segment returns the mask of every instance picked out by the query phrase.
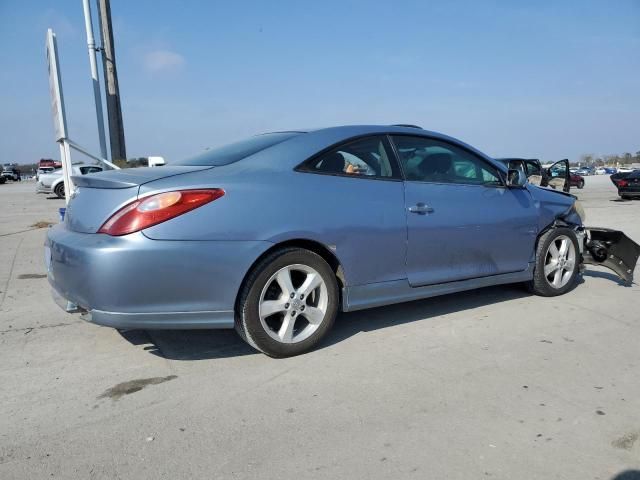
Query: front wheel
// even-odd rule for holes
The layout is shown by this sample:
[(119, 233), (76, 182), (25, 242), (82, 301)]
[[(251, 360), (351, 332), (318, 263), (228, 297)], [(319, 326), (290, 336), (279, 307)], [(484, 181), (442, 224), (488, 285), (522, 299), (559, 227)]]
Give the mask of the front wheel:
[(578, 186), (577, 184), (578, 188), (579, 189), (583, 189), (585, 184), (584, 180), (580, 180), (582, 181), (579, 181)]
[(286, 357), (301, 354), (313, 348), (324, 336), (332, 326), (337, 314), (339, 299), (337, 280), (332, 269), (322, 257), (310, 251), (298, 248), (288, 248), (270, 254), (257, 265), (248, 276), (238, 300), (235, 325), (240, 336), (252, 346), (272, 357)]
[(541, 296), (555, 296), (564, 294), (573, 288), (577, 280), (579, 269), (579, 248), (577, 238), (573, 230), (566, 228), (554, 228), (543, 234), (539, 239), (536, 254), (536, 261), (534, 269), (534, 277), (527, 285), (531, 292)]

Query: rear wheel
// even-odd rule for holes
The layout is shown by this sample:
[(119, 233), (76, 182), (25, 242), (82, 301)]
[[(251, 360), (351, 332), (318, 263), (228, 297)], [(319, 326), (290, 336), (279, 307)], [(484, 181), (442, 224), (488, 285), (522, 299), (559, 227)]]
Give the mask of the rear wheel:
[(333, 325), (337, 312), (339, 299), (337, 282), (334, 272), (324, 259), (311, 251), (297, 248), (290, 248), (277, 251), (268, 256), (257, 265), (249, 275), (241, 292), (236, 309), (236, 329), (242, 338), (255, 348), (273, 357), (286, 357), (303, 353), (314, 347)]
[(527, 285), (531, 292), (541, 296), (555, 296), (564, 294), (573, 288), (577, 279), (579, 270), (579, 248), (577, 238), (573, 230), (566, 228), (554, 228), (541, 236), (539, 240), (536, 255), (536, 263), (534, 269), (534, 278)]
[(583, 189), (585, 184), (585, 182), (582, 178), (578, 183), (578, 189)]
[(60, 198), (65, 198), (64, 182), (60, 182), (54, 189), (54, 193)]

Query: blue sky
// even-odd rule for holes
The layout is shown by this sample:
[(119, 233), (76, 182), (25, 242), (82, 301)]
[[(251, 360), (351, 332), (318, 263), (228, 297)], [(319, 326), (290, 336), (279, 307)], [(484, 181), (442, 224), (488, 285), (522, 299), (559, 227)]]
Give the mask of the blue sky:
[[(592, 1), (332, 1), (137, 1), (111, 0), (128, 156), (163, 155), (170, 161), (251, 134), (272, 130), (360, 123), (413, 123), (458, 137), (490, 155), (577, 159), (583, 153), (605, 154), (640, 151), (640, 0)], [(51, 26), (57, 34), (70, 137), (97, 152), (97, 134), (81, 0), (38, 1), (0, 0), (0, 161), (32, 162), (42, 157), (58, 157), (50, 111), (44, 45), (46, 28)]]

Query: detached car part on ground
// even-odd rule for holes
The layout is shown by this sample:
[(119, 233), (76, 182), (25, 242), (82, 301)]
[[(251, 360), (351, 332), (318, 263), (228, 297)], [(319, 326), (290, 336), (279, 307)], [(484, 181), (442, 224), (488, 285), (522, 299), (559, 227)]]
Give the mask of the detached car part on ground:
[(68, 311), (84, 311), (89, 322), (119, 328), (234, 328), (254, 348), (276, 357), (300, 354), (316, 346), (331, 327), (338, 311), (351, 311), (499, 284), (523, 282), (537, 295), (556, 296), (573, 289), (583, 262), (608, 266), (626, 281), (631, 281), (640, 247), (619, 232), (583, 227), (584, 213), (573, 195), (529, 184), (519, 162), (500, 163), (456, 139), (410, 126), (349, 126), (310, 131), (282, 132), (256, 136), (162, 168), (138, 168), (73, 177), (77, 189), (71, 194), (64, 221), (49, 230), (44, 251), (48, 277), (58, 303)]
[(623, 199), (631, 199), (640, 197), (640, 170), (634, 170), (636, 171), (617, 173), (612, 175), (609, 177), (618, 190), (618, 195)]

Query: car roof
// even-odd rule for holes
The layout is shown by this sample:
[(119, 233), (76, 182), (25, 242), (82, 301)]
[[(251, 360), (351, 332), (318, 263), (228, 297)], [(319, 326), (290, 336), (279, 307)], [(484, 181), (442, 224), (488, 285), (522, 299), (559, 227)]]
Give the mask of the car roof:
[[(403, 134), (415, 136), (424, 136), (453, 143), (461, 146), (491, 161), (494, 160), (472, 146), (456, 138), (437, 132), (424, 129), (415, 125), (407, 124), (379, 125), (346, 125), (322, 128), (310, 129), (296, 129), (282, 131), (289, 132), (304, 133), (305, 141), (310, 139), (309, 137), (325, 138), (329, 145), (335, 144), (353, 137), (368, 135), (383, 134)], [(301, 140), (302, 135), (298, 135), (281, 143), (284, 144), (292, 143)], [(267, 132), (270, 133), (282, 133), (280, 132)]]
[(261, 135), (280, 133), (293, 133), (290, 137), (245, 157), (239, 161), (230, 163), (230, 167), (238, 163), (247, 164), (247, 162), (264, 165), (280, 170), (297, 166), (303, 161), (329, 148), (362, 136), (375, 135), (400, 135), (423, 136), (450, 143), (466, 149), (482, 158), (502, 171), (506, 171), (505, 165), (497, 161), (472, 146), (457, 139), (441, 133), (423, 129), (414, 125), (405, 124), (401, 125), (346, 125), (322, 128), (291, 129), (278, 131), (266, 132)]
[(354, 136), (381, 133), (396, 133), (416, 135), (426, 135), (439, 138), (452, 140), (459, 142), (461, 141), (437, 132), (426, 130), (416, 125), (408, 124), (374, 125), (376, 124), (363, 124), (361, 125), (346, 125), (326, 127), (295, 129), (267, 132), (264, 133), (319, 133), (328, 132), (343, 133), (347, 136)]

